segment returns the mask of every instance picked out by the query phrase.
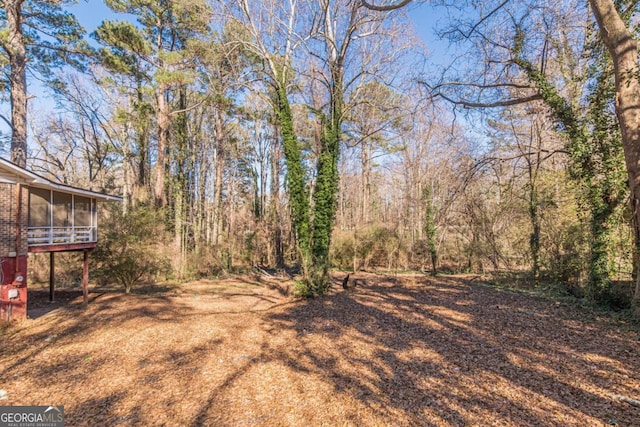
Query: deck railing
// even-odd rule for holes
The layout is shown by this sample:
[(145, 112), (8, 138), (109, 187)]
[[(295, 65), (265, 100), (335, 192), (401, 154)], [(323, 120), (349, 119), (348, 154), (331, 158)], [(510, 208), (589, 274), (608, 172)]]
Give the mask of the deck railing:
[(62, 244), (85, 243), (97, 242), (97, 231), (96, 227), (88, 226), (77, 226), (73, 227), (28, 227), (27, 238), (28, 246), (41, 246)]

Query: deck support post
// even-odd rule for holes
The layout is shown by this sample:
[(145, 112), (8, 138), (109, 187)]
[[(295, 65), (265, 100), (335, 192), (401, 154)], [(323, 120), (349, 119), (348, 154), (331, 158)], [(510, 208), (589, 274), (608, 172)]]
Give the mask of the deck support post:
[(49, 302), (53, 303), (54, 302), (55, 280), (55, 252), (50, 252), (50, 263), (49, 286)]
[(88, 263), (88, 250), (84, 248), (83, 253), (83, 271), (82, 280), (83, 298), (83, 302), (85, 306), (88, 304), (88, 280), (89, 276)]

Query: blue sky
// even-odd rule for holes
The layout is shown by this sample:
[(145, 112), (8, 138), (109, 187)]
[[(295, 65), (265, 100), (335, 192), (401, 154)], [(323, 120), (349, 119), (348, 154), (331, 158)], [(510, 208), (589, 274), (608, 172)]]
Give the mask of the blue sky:
[[(434, 34), (433, 29), (441, 18), (439, 10), (423, 3), (416, 3), (408, 7), (409, 14), (415, 25), (417, 31), (422, 38), (430, 46), (430, 50), (435, 51), (441, 51), (442, 48), (446, 48), (446, 43), (438, 41)], [(117, 19), (123, 16), (113, 12), (100, 0), (80, 0), (77, 4), (69, 8), (73, 12), (74, 12), (87, 31), (89, 33), (96, 29), (99, 24), (105, 19)]]
[(442, 25), (444, 18), (441, 13), (441, 9), (422, 3), (409, 6), (409, 15), (413, 22), (417, 33), (426, 44), (435, 62), (439, 62), (445, 56), (448, 49), (448, 42), (439, 40), (435, 33), (435, 29), (438, 25)]
[(114, 19), (119, 16), (113, 12), (106, 6), (102, 0), (80, 0), (76, 5), (69, 7), (69, 10), (73, 12), (89, 34), (96, 29), (103, 20), (108, 19)]

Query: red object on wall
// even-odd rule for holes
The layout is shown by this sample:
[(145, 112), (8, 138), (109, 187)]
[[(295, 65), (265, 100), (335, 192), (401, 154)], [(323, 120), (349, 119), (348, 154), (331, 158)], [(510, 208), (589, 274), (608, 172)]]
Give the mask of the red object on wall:
[(0, 260), (0, 320), (13, 320), (26, 319), (27, 315), (27, 256), (24, 255), (16, 257), (1, 257)]

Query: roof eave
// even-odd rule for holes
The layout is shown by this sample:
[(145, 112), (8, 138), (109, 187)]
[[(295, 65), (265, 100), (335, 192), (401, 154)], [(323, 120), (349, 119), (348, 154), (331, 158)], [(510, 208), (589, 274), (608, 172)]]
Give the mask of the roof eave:
[(0, 158), (0, 167), (3, 167), (18, 178), (20, 183), (23, 184), (34, 187), (56, 190), (63, 192), (79, 195), (96, 199), (102, 201), (109, 201), (122, 202), (123, 198), (118, 196), (115, 196), (74, 187), (62, 184), (56, 183), (38, 175), (2, 158)]

